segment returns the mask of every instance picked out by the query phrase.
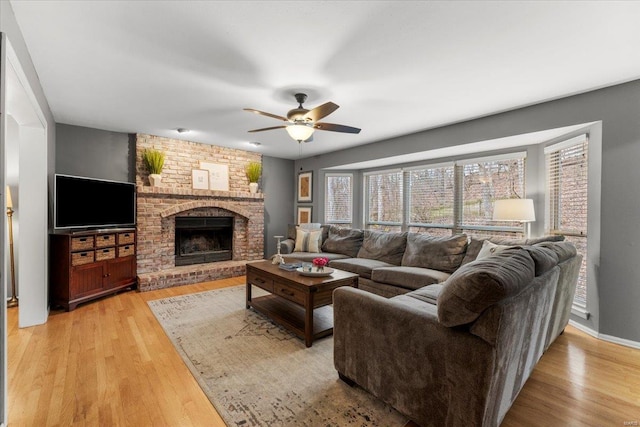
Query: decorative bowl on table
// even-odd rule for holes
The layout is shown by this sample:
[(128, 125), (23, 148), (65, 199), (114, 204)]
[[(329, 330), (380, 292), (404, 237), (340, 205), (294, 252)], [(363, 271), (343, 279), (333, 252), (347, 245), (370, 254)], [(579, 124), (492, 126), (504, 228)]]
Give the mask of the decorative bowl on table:
[(334, 269), (328, 267), (324, 267), (320, 268), (316, 266), (312, 266), (310, 270), (306, 269), (303, 267), (297, 268), (297, 272), (304, 276), (316, 277), (320, 277), (329, 276), (334, 272)]

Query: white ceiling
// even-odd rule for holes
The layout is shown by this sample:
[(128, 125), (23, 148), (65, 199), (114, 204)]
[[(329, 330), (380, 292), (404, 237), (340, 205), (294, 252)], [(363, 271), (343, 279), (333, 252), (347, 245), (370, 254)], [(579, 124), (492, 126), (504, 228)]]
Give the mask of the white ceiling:
[[(293, 159), (365, 144), (640, 78), (640, 2), (586, 1), (497, 1), (493, 2), (350, 1), (10, 1), (22, 31), (56, 122), (123, 132), (140, 132), (262, 152), (267, 155)], [(295, 106), (294, 92), (308, 92), (307, 109), (331, 100), (341, 107), (324, 121), (363, 128), (359, 135), (317, 131), (312, 142), (299, 147), (282, 129), (251, 134), (246, 130), (279, 125), (277, 120), (241, 111), (247, 107), (282, 115)], [(188, 134), (177, 134), (176, 127), (192, 129)], [(262, 144), (256, 148), (248, 144), (251, 140)]]

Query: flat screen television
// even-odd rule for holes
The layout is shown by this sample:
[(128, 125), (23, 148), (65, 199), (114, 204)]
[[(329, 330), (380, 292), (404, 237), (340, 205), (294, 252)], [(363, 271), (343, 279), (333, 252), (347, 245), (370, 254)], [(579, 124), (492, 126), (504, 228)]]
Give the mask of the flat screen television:
[(128, 182), (111, 181), (84, 177), (56, 174), (54, 184), (54, 228), (59, 229), (84, 228), (104, 228), (134, 226), (136, 222), (136, 191), (135, 184)]

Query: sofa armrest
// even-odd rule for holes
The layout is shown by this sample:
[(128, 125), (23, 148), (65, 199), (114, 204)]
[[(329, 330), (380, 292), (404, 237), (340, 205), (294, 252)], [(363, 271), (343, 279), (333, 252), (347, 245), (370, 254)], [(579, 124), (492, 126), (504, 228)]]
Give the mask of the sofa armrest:
[(354, 288), (341, 287), (334, 291), (334, 364), (339, 373), (397, 409), (420, 424), (431, 425), (482, 425), (486, 403), (486, 397), (494, 367), (494, 351), (491, 345), (462, 328), (449, 328), (438, 323), (436, 306), (407, 297), (399, 297), (388, 299)]
[(280, 246), (280, 250), (281, 254), (290, 254), (294, 251), (295, 241), (292, 239), (287, 239), (283, 241), (282, 240)]

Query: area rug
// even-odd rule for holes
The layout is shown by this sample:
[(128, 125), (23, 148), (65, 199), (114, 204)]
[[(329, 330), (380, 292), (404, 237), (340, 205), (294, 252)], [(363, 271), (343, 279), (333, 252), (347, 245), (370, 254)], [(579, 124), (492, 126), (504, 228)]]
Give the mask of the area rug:
[(258, 313), (245, 309), (245, 286), (227, 288), (152, 301), (147, 303), (197, 381), (228, 426), (403, 426), (408, 420), (393, 409), (357, 387), (350, 387), (338, 379), (338, 375), (333, 365), (333, 338), (328, 337), (314, 342), (312, 347), (306, 348), (303, 341)]

